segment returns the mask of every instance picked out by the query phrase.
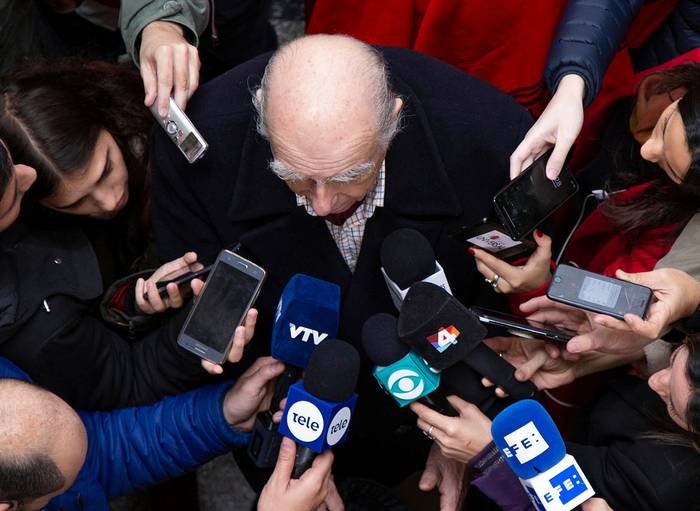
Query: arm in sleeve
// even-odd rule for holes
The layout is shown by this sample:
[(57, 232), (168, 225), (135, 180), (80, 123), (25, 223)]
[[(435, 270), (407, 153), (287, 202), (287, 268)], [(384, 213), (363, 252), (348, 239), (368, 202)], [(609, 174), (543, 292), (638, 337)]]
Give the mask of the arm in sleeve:
[(545, 82), (550, 91), (554, 93), (562, 77), (569, 74), (576, 74), (582, 77), (586, 85), (586, 92), (583, 106), (590, 104), (599, 93), (603, 76), (628, 31), (630, 26), (642, 7), (643, 0), (605, 0), (594, 2), (587, 0), (570, 0), (559, 24), (550, 51), (545, 69)]
[[(177, 337), (189, 309), (185, 308), (163, 322), (162, 326), (138, 341), (129, 341), (100, 320), (83, 309), (79, 309), (69, 315), (72, 319), (59, 326), (52, 337), (46, 342), (35, 356), (27, 350), (23, 353), (37, 382), (53, 391), (77, 408), (102, 410), (151, 403), (167, 395), (172, 395), (188, 390), (206, 381), (208, 374), (202, 369), (199, 358), (177, 345)], [(63, 300), (56, 298), (50, 302), (54, 310), (62, 310), (75, 305), (67, 298)]]
[(206, 387), (173, 397), (167, 398), (151, 406), (129, 408), (107, 412), (83, 412), (81, 416), (88, 432), (89, 449), (86, 461), (110, 498), (130, 493), (136, 490), (185, 473), (210, 460), (248, 442), (249, 434), (236, 432), (227, 423), (223, 414), (223, 399), (232, 384), (226, 383)]
[(165, 21), (179, 24), (183, 27), (185, 38), (197, 47), (199, 37), (208, 25), (210, 17), (210, 9), (209, 0), (122, 0), (119, 16), (119, 25), (127, 50), (136, 64), (139, 64), (140, 37), (143, 30), (147, 25), (155, 21)]

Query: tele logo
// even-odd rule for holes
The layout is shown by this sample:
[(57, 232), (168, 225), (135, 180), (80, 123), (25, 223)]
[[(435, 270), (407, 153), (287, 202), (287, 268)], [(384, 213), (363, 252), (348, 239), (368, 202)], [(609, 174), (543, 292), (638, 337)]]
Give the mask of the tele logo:
[(443, 352), (452, 345), (457, 343), (457, 339), (460, 334), (459, 330), (452, 325), (446, 328), (444, 327), (439, 328), (437, 333), (426, 338), (438, 352), (442, 353)]
[(318, 408), (312, 403), (307, 401), (299, 401), (291, 405), (287, 413), (287, 426), (296, 439), (303, 442), (312, 442), (319, 438), (323, 432), (324, 426), (324, 420), (322, 415)]
[(398, 369), (390, 375), (387, 381), (387, 387), (390, 393), (396, 398), (409, 401), (413, 400), (421, 396), (425, 387), (423, 380), (417, 372), (407, 369)]
[(504, 437), (508, 447), (503, 450), (507, 458), (516, 457), (519, 463), (525, 464), (546, 451), (549, 447), (547, 443), (538, 430), (533, 421), (531, 421)]
[(297, 339), (300, 335), (302, 342), (308, 342), (309, 338), (313, 337), (314, 346), (319, 344), (328, 337), (328, 333), (322, 333), (304, 326), (298, 326), (290, 322), (289, 324), (290, 330), (290, 335), (292, 339)]
[(348, 428), (351, 418), (351, 411), (349, 407), (342, 407), (336, 414), (330, 422), (326, 440), (329, 446), (333, 446), (341, 440)]

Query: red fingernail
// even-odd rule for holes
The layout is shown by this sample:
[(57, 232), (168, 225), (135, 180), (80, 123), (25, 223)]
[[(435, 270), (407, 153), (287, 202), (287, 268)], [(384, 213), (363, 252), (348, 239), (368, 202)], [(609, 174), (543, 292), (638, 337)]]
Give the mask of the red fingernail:
[(538, 229), (537, 228), (534, 232), (535, 236), (539, 238), (543, 236), (543, 232)]
[(473, 248), (469, 248), (468, 251), (470, 254), (474, 256), (476, 252), (475, 251)]

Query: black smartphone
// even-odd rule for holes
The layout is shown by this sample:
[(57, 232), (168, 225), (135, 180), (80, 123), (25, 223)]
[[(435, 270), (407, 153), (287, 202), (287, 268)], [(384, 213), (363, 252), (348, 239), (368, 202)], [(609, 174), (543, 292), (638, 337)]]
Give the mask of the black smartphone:
[(652, 292), (650, 288), (577, 268), (566, 264), (560, 264), (554, 274), (547, 295), (551, 300), (563, 303), (586, 310), (611, 316), (620, 319), (624, 319), (624, 315), (630, 313), (644, 318), (652, 297)]
[(236, 328), (242, 324), (248, 311), (258, 296), (265, 277), (265, 271), (257, 265), (228, 250), (224, 250), (219, 254), (201, 293), (196, 299), (178, 338), (178, 344), (184, 348), (209, 361), (220, 364), (226, 360), (231, 346)]
[(551, 149), (509, 183), (494, 196), (493, 201), (496, 214), (512, 239), (520, 240), (529, 234), (563, 204), (567, 200), (578, 191), (578, 185), (566, 165), (556, 180), (550, 180), (545, 176), (546, 164), (551, 154)]
[(450, 228), (449, 232), (449, 236), (469, 246), (482, 249), (503, 260), (512, 260), (516, 258), (524, 256), (535, 249), (536, 245), (535, 242), (529, 239), (519, 240), (512, 239), (503, 227), (497, 223), (484, 218), (480, 223), (473, 225), (460, 225)]
[[(177, 284), (181, 294), (188, 294), (189, 284), (193, 279), (197, 278), (205, 280), (214, 265), (209, 265), (197, 271), (191, 272), (187, 272), (174, 278), (160, 281), (157, 282), (157, 289), (158, 293), (161, 298), (168, 298), (167, 286), (172, 283)], [(144, 292), (144, 299), (148, 301), (148, 293)]]
[(506, 330), (516, 336), (533, 337), (540, 339), (565, 343), (573, 337), (577, 335), (575, 332), (563, 329), (555, 329), (549, 325), (514, 315), (509, 314), (478, 307), (472, 307), (471, 309), (477, 316), (481, 322), (487, 325), (492, 325)]

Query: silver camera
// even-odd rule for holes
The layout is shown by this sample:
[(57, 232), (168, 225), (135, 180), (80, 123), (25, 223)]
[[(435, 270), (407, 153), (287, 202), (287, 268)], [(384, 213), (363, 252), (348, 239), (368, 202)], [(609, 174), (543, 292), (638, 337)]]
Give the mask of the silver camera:
[(164, 117), (159, 115), (156, 100), (150, 108), (153, 115), (169, 137), (185, 156), (189, 163), (193, 163), (203, 156), (208, 147), (207, 143), (184, 112), (178, 107), (172, 97), (170, 97), (168, 114)]

